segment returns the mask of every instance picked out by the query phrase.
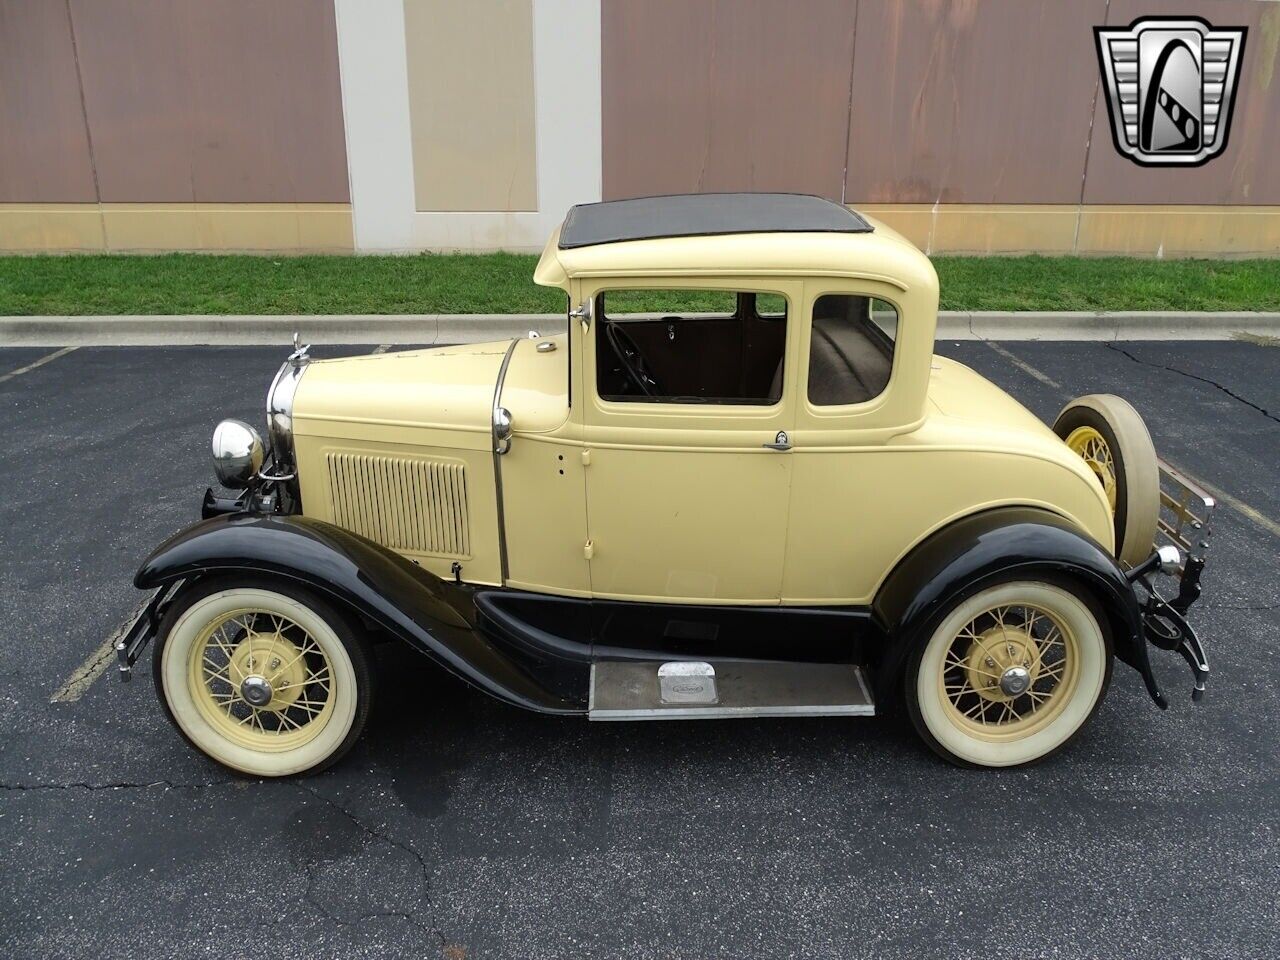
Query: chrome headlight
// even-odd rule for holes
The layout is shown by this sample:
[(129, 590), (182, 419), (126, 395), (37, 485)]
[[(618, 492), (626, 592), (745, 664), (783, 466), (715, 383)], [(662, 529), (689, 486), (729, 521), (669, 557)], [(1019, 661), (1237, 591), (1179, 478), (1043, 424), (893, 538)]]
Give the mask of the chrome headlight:
[(212, 438), (212, 450), (215, 472), (220, 483), (229, 488), (237, 489), (246, 487), (260, 471), (264, 457), (263, 441), (257, 431), (250, 425), (240, 420), (228, 419), (220, 422), (215, 429)]
[(292, 421), (294, 397), (298, 385), (306, 369), (304, 354), (300, 363), (296, 354), (281, 366), (272, 382), (267, 395), (266, 412), (267, 430), (277, 471), (292, 468), (294, 461)]

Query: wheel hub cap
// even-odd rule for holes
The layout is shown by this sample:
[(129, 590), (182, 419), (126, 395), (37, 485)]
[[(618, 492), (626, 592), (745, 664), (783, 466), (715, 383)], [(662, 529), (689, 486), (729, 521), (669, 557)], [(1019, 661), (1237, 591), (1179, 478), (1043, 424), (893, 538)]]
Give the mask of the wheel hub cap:
[(1025, 693), (1031, 684), (1031, 675), (1028, 669), (1020, 666), (1014, 666), (1005, 670), (1000, 678), (999, 685), (1002, 692), (1011, 697), (1015, 697)]
[(264, 707), (272, 700), (273, 692), (271, 683), (264, 677), (257, 675), (250, 675), (243, 680), (240, 686), (240, 695), (247, 703), (254, 707)]
[(970, 647), (967, 663), (970, 685), (983, 699), (1000, 702), (1011, 700), (1025, 693), (1034, 683), (1040, 667), (1041, 655), (1037, 641), (1024, 628), (1009, 625), (994, 627), (981, 634)]
[(281, 710), (286, 708), (298, 698), (305, 681), (305, 667), (297, 647), (282, 635), (251, 632), (240, 641), (232, 654), (227, 677), (244, 702), (255, 709)]

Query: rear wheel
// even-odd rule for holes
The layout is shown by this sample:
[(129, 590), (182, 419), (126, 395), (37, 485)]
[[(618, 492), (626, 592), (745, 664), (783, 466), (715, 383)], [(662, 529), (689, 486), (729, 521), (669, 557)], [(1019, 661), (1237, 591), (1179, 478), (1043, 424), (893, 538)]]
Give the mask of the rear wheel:
[(1126, 566), (1136, 566), (1152, 553), (1159, 515), (1159, 475), (1156, 454), (1150, 435), (1140, 415), (1123, 399), (1110, 395), (1090, 395), (1074, 399), (1058, 416), (1053, 428), (1072, 451), (1082, 458), (1101, 483), (1112, 513), (1115, 533), (1115, 556)]
[(220, 580), (197, 585), (179, 597), (165, 616), (152, 658), (157, 690), (169, 716), (190, 743), (219, 763), (244, 774), (275, 777), (320, 770), (338, 760), (356, 741), (368, 715), (372, 693), (370, 660), (364, 643), (345, 616), (311, 592), (294, 586), (258, 581)]
[(1014, 581), (992, 586), (954, 604), (910, 662), (906, 675), (906, 702), (912, 722), (924, 740), (943, 757), (963, 765), (1002, 767), (1034, 763), (1062, 747), (1080, 730), (1098, 707), (1110, 679), (1111, 649), (1099, 617), (1087, 599), (1051, 582)]

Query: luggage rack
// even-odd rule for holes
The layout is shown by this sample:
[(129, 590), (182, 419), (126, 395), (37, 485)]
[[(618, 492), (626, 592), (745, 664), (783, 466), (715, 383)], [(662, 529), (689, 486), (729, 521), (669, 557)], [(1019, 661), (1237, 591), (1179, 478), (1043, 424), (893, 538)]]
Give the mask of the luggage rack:
[[(1164, 541), (1178, 548), (1184, 557), (1176, 569), (1162, 568), (1177, 577), (1178, 591), (1176, 596), (1166, 599), (1145, 573), (1137, 577), (1149, 596), (1141, 609), (1146, 639), (1158, 648), (1178, 653), (1186, 660), (1193, 673), (1192, 701), (1202, 700), (1209, 669), (1203, 649), (1194, 630), (1185, 618), (1188, 610), (1201, 594), (1200, 579), (1209, 545), (1211, 512), (1216, 506), (1215, 496), (1159, 457), (1160, 506), (1155, 546), (1160, 547)], [(1167, 704), (1162, 696), (1157, 696), (1157, 703), (1163, 707)]]
[(1199, 485), (1163, 460), (1158, 458), (1160, 477), (1160, 507), (1157, 540), (1161, 537), (1186, 552), (1189, 564), (1193, 558), (1202, 564), (1209, 545), (1211, 514), (1216, 505), (1216, 499)]

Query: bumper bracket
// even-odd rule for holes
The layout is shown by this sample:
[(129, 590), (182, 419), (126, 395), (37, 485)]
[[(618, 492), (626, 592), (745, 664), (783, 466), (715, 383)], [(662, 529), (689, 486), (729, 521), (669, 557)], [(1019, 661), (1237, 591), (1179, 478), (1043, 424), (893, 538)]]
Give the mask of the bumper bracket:
[(179, 579), (162, 585), (154, 594), (122, 638), (116, 642), (115, 648), (119, 664), (119, 671), (122, 682), (127, 682), (131, 679), (133, 667), (148, 644), (158, 631), (160, 620), (164, 610), (184, 581)]

